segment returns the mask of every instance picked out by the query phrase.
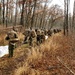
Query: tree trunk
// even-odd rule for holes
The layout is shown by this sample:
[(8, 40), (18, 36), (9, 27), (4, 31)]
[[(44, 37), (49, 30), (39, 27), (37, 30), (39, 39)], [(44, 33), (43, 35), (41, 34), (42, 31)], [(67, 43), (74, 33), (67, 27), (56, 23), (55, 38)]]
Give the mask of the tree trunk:
[(3, 0), (3, 25), (4, 27), (5, 19), (5, 0)]
[(15, 16), (15, 25), (16, 27), (17, 15), (17, 4), (18, 0), (16, 0), (16, 5)]
[(24, 9), (25, 1), (27, 0), (21, 0), (23, 1), (22, 7), (21, 18), (20, 23), (23, 27), (24, 25)]
[(68, 0), (64, 0), (64, 35), (68, 35), (69, 31), (68, 28), (69, 30), (68, 26), (68, 22), (69, 18), (68, 14), (69, 16), (69, 5), (70, 1)]
[(8, 1), (10, 0), (7, 0), (7, 4), (6, 13), (6, 28), (8, 25)]
[(35, 14), (35, 11), (37, 0), (34, 0), (34, 5), (33, 14), (31, 20), (31, 29), (33, 26), (34, 21), (33, 23), (34, 20), (35, 15), (34, 17)]

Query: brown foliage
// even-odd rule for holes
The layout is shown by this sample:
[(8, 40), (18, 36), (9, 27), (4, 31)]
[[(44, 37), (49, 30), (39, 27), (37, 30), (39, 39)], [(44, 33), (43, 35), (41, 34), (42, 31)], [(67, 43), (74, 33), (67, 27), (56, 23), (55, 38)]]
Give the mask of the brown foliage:
[(30, 47), (26, 45), (24, 45), (18, 48), (14, 51), (14, 57), (9, 59), (10, 58), (6, 58), (8, 57), (6, 56), (0, 59), (0, 74), (3, 73), (1, 74), (8, 75), (72, 75), (70, 71), (69, 73), (69, 70), (62, 65), (57, 59), (58, 55), (61, 58), (64, 63), (65, 64), (71, 69), (74, 71), (75, 67), (75, 49), (74, 51), (75, 44), (75, 40), (74, 38), (75, 36), (70, 37), (70, 36), (67, 37), (60, 33), (56, 33), (58, 34), (55, 34), (42, 44), (41, 45), (34, 48), (35, 47)]

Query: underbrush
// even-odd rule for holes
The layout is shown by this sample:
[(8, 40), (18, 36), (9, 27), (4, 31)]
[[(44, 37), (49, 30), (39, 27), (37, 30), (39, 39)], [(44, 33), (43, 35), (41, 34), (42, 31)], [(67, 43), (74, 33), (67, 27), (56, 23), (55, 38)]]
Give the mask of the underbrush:
[(52, 36), (42, 44), (40, 45), (41, 46), (31, 47), (27, 45), (23, 45), (19, 47), (14, 50), (14, 56), (13, 58), (9, 58), (6, 56), (4, 56), (4, 57), (0, 59), (0, 74), (5, 75), (72, 75), (72, 73), (58, 61), (57, 57), (59, 57), (64, 63), (65, 64), (72, 69), (73, 69), (73, 67), (75, 67), (75, 66), (73, 66), (75, 64), (73, 63), (72, 63), (74, 59), (75, 53), (74, 47), (75, 45), (75, 40), (73, 35), (73, 37), (69, 37), (62, 35), (64, 34), (58, 33)]

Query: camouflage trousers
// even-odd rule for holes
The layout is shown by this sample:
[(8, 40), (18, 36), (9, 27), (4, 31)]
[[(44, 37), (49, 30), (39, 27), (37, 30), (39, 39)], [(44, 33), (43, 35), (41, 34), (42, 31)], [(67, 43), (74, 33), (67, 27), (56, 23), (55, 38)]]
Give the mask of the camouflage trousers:
[(13, 52), (16, 47), (17, 46), (13, 43), (9, 43), (9, 57), (13, 57)]
[(30, 37), (29, 40), (29, 44), (30, 46), (34, 46), (35, 42), (36, 42), (36, 38), (34, 38)]
[(36, 40), (37, 38), (37, 45), (41, 44), (41, 36), (39, 35), (38, 34)]

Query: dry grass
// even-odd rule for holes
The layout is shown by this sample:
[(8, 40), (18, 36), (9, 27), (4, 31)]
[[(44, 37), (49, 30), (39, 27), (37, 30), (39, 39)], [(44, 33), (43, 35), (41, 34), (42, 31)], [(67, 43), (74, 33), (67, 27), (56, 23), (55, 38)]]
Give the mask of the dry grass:
[(5, 42), (5, 40), (6, 32), (0, 32), (0, 45), (4, 45), (8, 42)]
[(15, 49), (14, 53), (14, 57), (12, 58), (7, 58), (7, 56), (4, 56), (4, 57), (0, 59), (0, 74), (5, 75), (73, 75), (57, 60), (57, 56), (60, 56), (64, 62), (65, 63), (74, 71), (75, 63), (74, 64), (75, 60), (74, 62), (75, 51), (74, 49), (75, 45), (75, 41), (74, 36), (70, 37), (63, 36), (60, 32), (59, 34), (56, 34), (49, 38), (49, 39), (39, 46), (34, 47), (30, 47), (27, 45), (23, 45), (20, 47)]

